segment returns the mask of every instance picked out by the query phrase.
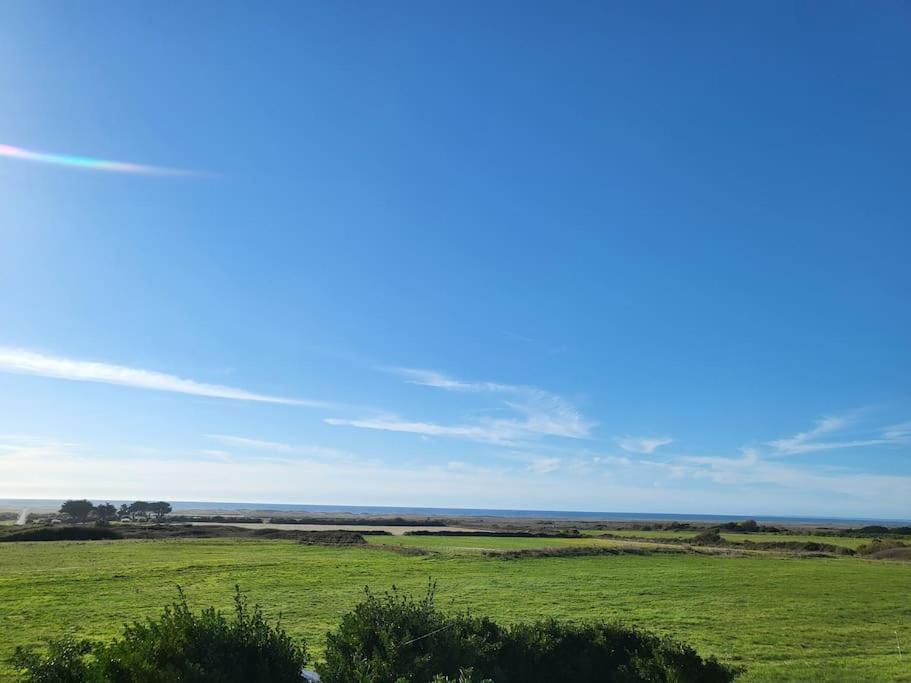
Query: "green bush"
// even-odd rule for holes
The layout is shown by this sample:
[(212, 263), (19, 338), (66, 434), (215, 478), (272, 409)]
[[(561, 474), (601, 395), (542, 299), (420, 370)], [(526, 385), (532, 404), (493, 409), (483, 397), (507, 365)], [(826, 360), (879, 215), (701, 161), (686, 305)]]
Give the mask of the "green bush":
[[(719, 683), (731, 681), (740, 672), (703, 657), (685, 644), (614, 624), (574, 624), (552, 620), (504, 627), (486, 618), (463, 614), (447, 615), (436, 608), (433, 583), (420, 601), (394, 592), (378, 598), (367, 591), (365, 599), (343, 618), (338, 628), (327, 635), (326, 661), (316, 667), (326, 683), (537, 683), (614, 681), (620, 683)], [(279, 626), (267, 623), (258, 607), (249, 608), (237, 590), (233, 619), (212, 608), (193, 614), (183, 595), (157, 618), (125, 626), (122, 636), (105, 645), (69, 639), (50, 642), (46, 655), (18, 648), (11, 661), (27, 683), (234, 683), (299, 682), (306, 659), (304, 644), (293, 641)]]
[(229, 619), (221, 612), (209, 607), (198, 614), (191, 612), (183, 595), (157, 619), (125, 626), (123, 635), (109, 644), (94, 644), (69, 640), (51, 643), (47, 655), (43, 656), (18, 648), (11, 663), (21, 671), (24, 680), (30, 683), (168, 683), (175, 681), (190, 683), (299, 682), (306, 657), (305, 646), (292, 640), (279, 625), (270, 626), (258, 607), (249, 608), (238, 590), (235, 597), (234, 620)]
[(862, 545), (857, 548), (857, 553), (861, 555), (868, 555), (898, 548), (903, 548), (908, 547), (906, 543), (893, 539), (881, 539), (877, 538), (866, 544)]
[(325, 683), (425, 683), (436, 680), (480, 681), (490, 679), (497, 683), (594, 682), (598, 681), (639, 682), (712, 683), (732, 680), (739, 671), (723, 666), (713, 659), (702, 659), (692, 648), (678, 642), (614, 624), (577, 624), (548, 621), (504, 627), (487, 619), (464, 614), (446, 616), (435, 607), (433, 585), (423, 599), (417, 601), (394, 592), (378, 598), (368, 592), (364, 601), (343, 618), (339, 628), (327, 635), (326, 662), (318, 668)]
[(122, 534), (112, 529), (105, 527), (46, 526), (13, 532), (0, 536), (0, 542), (35, 541), (60, 541), (115, 540), (123, 538)]

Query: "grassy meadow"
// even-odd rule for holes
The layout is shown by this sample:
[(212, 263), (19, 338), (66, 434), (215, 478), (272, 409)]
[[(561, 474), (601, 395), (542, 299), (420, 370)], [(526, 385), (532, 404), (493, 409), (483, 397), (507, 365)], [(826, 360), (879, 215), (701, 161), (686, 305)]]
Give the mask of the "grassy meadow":
[[(811, 534), (742, 533), (721, 531), (720, 535), (726, 540), (738, 543), (749, 541), (756, 543), (777, 542), (796, 542), (803, 543), (812, 542), (846, 547), (852, 549), (871, 542), (871, 537), (847, 537)], [(700, 530), (650, 530), (644, 531), (624, 529), (605, 531), (587, 531), (582, 534), (595, 536), (606, 533), (618, 537), (629, 537), (653, 539), (657, 540), (666, 539), (690, 539), (699, 534)]]
[[(325, 633), (359, 598), (365, 585), (379, 592), (395, 586), (420, 594), (430, 578), (438, 581), (439, 604), (448, 609), (468, 609), (506, 622), (551, 616), (564, 619), (613, 619), (674, 636), (726, 661), (748, 667), (743, 681), (788, 680), (911, 680), (911, 657), (898, 658), (896, 636), (907, 649), (911, 644), (911, 564), (847, 558), (795, 558), (761, 554), (748, 557), (681, 555), (628, 555), (505, 560), (480, 554), (477, 548), (514, 549), (588, 543), (583, 539), (372, 537), (371, 544), (409, 544), (437, 551), (423, 556), (408, 556), (378, 547), (340, 548), (302, 545), (288, 541), (219, 539), (20, 543), (0, 544), (0, 658), (6, 659), (16, 645), (39, 644), (45, 638), (67, 633), (103, 639), (119, 633), (122, 622), (157, 613), (182, 585), (192, 604), (229, 607), (235, 583), (297, 636), (305, 636), (312, 650), (319, 653)], [(0, 678), (7, 680), (13, 675), (5, 663), (0, 666)]]

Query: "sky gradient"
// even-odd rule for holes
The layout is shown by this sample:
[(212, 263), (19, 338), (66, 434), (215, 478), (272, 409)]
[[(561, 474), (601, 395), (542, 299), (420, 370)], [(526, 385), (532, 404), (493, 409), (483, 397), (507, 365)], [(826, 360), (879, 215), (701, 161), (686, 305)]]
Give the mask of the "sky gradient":
[(196, 3), (190, 4), (3, 2), (0, 12), (0, 497), (197, 500), (911, 518), (911, 176), (911, 13), (907, 5), (592, 3)]

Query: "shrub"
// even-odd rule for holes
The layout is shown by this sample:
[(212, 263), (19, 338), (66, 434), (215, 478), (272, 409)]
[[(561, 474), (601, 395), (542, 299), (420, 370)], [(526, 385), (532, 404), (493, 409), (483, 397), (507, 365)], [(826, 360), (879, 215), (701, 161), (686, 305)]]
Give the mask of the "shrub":
[(394, 592), (379, 598), (365, 589), (365, 599), (350, 612), (344, 615), (337, 630), (327, 634), (326, 663), (317, 669), (325, 683), (395, 683), (400, 679), (424, 683), (431, 680), (438, 674), (455, 677), (463, 670), (489, 658), (488, 651), (498, 639), (499, 627), (487, 619), (461, 615), (447, 618), (435, 607), (433, 584), (423, 599), (415, 600)]
[(892, 539), (880, 539), (876, 538), (872, 542), (859, 546), (857, 549), (857, 553), (861, 555), (869, 555), (892, 549), (908, 547), (905, 543), (901, 541)]
[(299, 534), (299, 542), (303, 544), (324, 545), (363, 545), (367, 543), (360, 532), (341, 530), (321, 530), (315, 531), (296, 532)]
[(69, 638), (58, 640), (51, 640), (48, 644), (47, 652), (44, 656), (18, 646), (10, 660), (12, 667), (24, 672), (23, 679), (32, 683), (80, 683), (97, 679), (90, 678), (88, 666), (85, 657), (92, 649), (92, 643)]
[(268, 625), (258, 605), (250, 609), (238, 589), (235, 598), (234, 619), (230, 620), (221, 612), (209, 607), (198, 614), (191, 612), (183, 595), (157, 619), (127, 625), (121, 637), (108, 644), (92, 644), (82, 641), (59, 641), (51, 644), (47, 655), (41, 656), (27, 650), (17, 649), (12, 662), (22, 672), (24, 680), (33, 683), (70, 683), (107, 682), (165, 683), (182, 680), (187, 683), (299, 682), (301, 669), (307, 660), (304, 644), (294, 642), (281, 627)]
[(690, 541), (693, 545), (710, 546), (718, 546), (723, 545), (727, 542), (720, 535), (717, 530), (707, 530), (690, 539)]
[(47, 526), (14, 532), (0, 536), (0, 542), (33, 541), (61, 541), (112, 540), (121, 539), (122, 535), (113, 529), (102, 527), (54, 527)]
[(325, 683), (384, 683), (444, 681), (476, 682), (489, 679), (501, 683), (539, 683), (563, 681), (582, 683), (609, 680), (627, 682), (730, 682), (738, 672), (711, 659), (703, 659), (688, 645), (614, 624), (578, 624), (549, 621), (503, 627), (487, 619), (461, 614), (448, 617), (435, 608), (433, 584), (424, 598), (417, 601), (394, 592), (379, 598), (367, 592), (365, 600), (343, 618), (338, 630), (327, 634), (326, 663), (318, 668)]

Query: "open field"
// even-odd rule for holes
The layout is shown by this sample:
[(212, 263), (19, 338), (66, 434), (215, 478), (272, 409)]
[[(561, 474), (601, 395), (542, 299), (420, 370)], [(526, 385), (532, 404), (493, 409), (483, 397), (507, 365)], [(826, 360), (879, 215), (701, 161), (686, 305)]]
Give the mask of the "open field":
[[(739, 543), (749, 541), (756, 543), (777, 542), (813, 542), (841, 546), (853, 549), (871, 542), (872, 538), (831, 536), (827, 535), (804, 534), (749, 533), (721, 532), (721, 536), (726, 540)], [(625, 530), (595, 531), (582, 532), (586, 535), (593, 535), (608, 534), (620, 537), (632, 537), (654, 539), (689, 539), (699, 534), (699, 530), (665, 530), (649, 531)]]
[(493, 537), (475, 536), (369, 536), (365, 538), (370, 544), (417, 548), (442, 553), (468, 553), (486, 551), (499, 551), (564, 548), (569, 547), (623, 547), (647, 545), (639, 543), (596, 538)]
[(262, 529), (267, 528), (294, 531), (319, 531), (342, 530), (359, 532), (382, 531), (394, 535), (401, 535), (413, 531), (429, 531), (433, 532), (446, 531), (473, 532), (477, 529), (453, 526), (430, 526), (382, 525), (360, 524), (356, 525), (334, 524), (296, 524), (263, 522), (265, 523), (238, 523), (230, 522), (191, 522), (195, 526), (230, 526), (249, 529)]
[[(5, 659), (17, 644), (34, 644), (65, 631), (102, 639), (118, 632), (123, 621), (155, 613), (174, 596), (179, 583), (194, 604), (228, 606), (236, 583), (273, 616), (282, 613), (284, 625), (318, 651), (325, 633), (358, 598), (365, 585), (379, 591), (395, 586), (421, 593), (430, 577), (439, 581), (439, 604), (452, 609), (467, 608), (508, 622), (551, 616), (567, 619), (617, 619), (686, 640), (704, 652), (749, 667), (743, 680), (911, 680), (911, 658), (898, 659), (896, 635), (907, 649), (911, 643), (911, 564), (851, 558), (709, 557), (690, 555), (609, 556), (507, 560), (486, 557), (465, 547), (517, 548), (586, 543), (575, 539), (428, 537), (373, 537), (371, 543), (413, 543), (445, 552), (415, 557), (372, 548), (307, 547), (292, 542), (237, 539), (20, 543), (0, 545), (0, 657)], [(8, 668), (0, 668), (0, 678), (11, 676)]]

